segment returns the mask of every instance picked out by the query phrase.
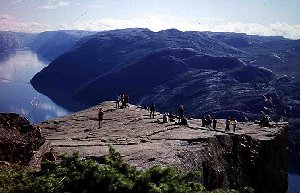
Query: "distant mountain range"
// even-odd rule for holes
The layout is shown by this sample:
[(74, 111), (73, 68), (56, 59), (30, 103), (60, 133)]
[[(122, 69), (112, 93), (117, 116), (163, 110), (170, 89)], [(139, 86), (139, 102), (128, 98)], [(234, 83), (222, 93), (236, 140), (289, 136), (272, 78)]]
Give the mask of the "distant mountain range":
[(44, 58), (50, 61), (54, 60), (55, 58), (71, 49), (75, 44), (77, 41), (83, 37), (91, 35), (95, 33), (95, 32), (86, 31), (74, 30), (61, 30), (59, 31), (49, 31), (43, 32), (38, 34), (28, 46), (34, 51)]
[(41, 58), (51, 61), (55, 59), (55, 58), (71, 49), (80, 38), (91, 35), (97, 32), (74, 30), (61, 30), (59, 31), (48, 31), (40, 33), (34, 33), (12, 32), (0, 31), (0, 54), (5, 54), (13, 52), (17, 50), (17, 49), (28, 48), (37, 53)]
[(178, 105), (183, 104), (188, 115), (200, 117), (210, 114), (223, 118), (229, 116), (234, 116), (241, 120), (260, 118), (262, 111), (276, 117), (298, 115), (300, 111), (298, 100), (299, 93), (298, 88), (300, 70), (299, 65), (300, 41), (287, 39), (280, 37), (267, 37), (233, 33), (205, 32), (184, 32), (174, 29), (153, 32), (147, 29), (125, 29), (119, 30), (106, 31), (82, 38), (67, 52), (58, 57), (34, 77), (31, 82), (35, 89), (51, 97), (66, 108), (71, 108), (70, 104), (64, 105), (62, 98), (79, 101), (87, 106), (91, 106), (106, 100), (114, 100), (119, 93), (129, 93), (131, 102), (147, 106), (153, 99), (160, 111), (171, 111), (176, 112)]
[(35, 36), (35, 34), (26, 33), (16, 32), (10, 32), (0, 31), (0, 55), (7, 54), (16, 51), (16, 50), (26, 46)]

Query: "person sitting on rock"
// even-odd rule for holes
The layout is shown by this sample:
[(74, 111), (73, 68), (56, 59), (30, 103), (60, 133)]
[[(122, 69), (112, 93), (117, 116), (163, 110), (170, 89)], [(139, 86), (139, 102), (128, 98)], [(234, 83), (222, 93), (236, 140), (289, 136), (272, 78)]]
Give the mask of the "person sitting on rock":
[(183, 116), (181, 121), (181, 125), (188, 125), (188, 123), (187, 118)]
[(103, 127), (102, 126), (103, 119), (104, 113), (102, 109), (103, 108), (99, 108), (98, 117), (99, 124), (99, 128)]
[(178, 109), (179, 123), (181, 122), (184, 116), (184, 110), (183, 105), (180, 105)]
[(170, 121), (171, 122), (175, 122), (175, 117), (172, 112), (169, 112), (168, 116)]
[(174, 123), (177, 125), (188, 125), (188, 123), (187, 118), (183, 116), (181, 119), (181, 121), (177, 123), (177, 122)]
[(153, 101), (152, 102), (150, 106), (150, 119), (152, 117), (154, 120), (155, 110), (155, 105)]
[(163, 123), (168, 123), (169, 122), (169, 118), (166, 113), (163, 115)]

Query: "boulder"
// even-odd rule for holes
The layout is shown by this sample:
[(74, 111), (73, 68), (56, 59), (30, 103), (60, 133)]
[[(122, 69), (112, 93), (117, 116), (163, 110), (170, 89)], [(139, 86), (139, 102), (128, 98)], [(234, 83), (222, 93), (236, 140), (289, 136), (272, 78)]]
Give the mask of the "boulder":
[(29, 121), (25, 118), (17, 114), (13, 113), (0, 113), (0, 161), (4, 161), (10, 163), (26, 165), (29, 163), (31, 159), (34, 154), (45, 141), (41, 134), (39, 127), (31, 125)]

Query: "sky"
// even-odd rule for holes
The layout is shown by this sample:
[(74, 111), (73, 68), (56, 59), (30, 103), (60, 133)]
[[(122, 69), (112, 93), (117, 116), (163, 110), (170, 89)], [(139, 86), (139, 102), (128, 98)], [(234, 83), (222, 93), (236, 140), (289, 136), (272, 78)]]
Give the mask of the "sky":
[(98, 31), (127, 28), (148, 28), (153, 31), (175, 28), (184, 31), (203, 31), (236, 32), (256, 35), (273, 36), (282, 36), (292, 39), (300, 39), (300, 0), (0, 0), (0, 30), (5, 31), (38, 32), (54, 30), (69, 30), (73, 29)]

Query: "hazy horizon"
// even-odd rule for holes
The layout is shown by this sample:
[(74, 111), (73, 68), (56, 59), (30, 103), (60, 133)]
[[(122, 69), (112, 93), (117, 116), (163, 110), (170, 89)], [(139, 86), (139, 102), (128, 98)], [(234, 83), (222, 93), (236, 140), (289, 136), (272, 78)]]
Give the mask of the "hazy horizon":
[(281, 36), (292, 39), (300, 39), (300, 1), (294, 0), (281, 1), (279, 0), (254, 0), (246, 1), (230, 0), (226, 1), (216, 0), (191, 0), (187, 1), (181, 0), (154, 0), (150, 1), (144, 0), (117, 0), (113, 1), (101, 0), (92, 0), (88, 1), (80, 0), (43, 0), (39, 1), (35, 0), (4, 0), (0, 2), (0, 31), (29, 32), (37, 32), (61, 30), (78, 30), (101, 31), (128, 28), (147, 28), (153, 31), (158, 31), (168, 29), (175, 28), (181, 31), (199, 31), (228, 32), (245, 33), (251, 35), (274, 36)]

